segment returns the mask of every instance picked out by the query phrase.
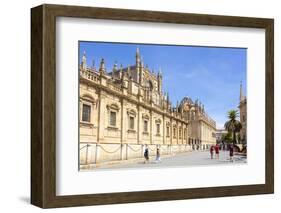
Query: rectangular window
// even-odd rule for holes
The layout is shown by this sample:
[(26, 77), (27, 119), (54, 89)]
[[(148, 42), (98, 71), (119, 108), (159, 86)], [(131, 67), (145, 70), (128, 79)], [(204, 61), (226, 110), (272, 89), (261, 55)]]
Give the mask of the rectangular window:
[(134, 117), (130, 116), (129, 119), (129, 127), (132, 131), (134, 128)]
[(110, 126), (116, 126), (116, 112), (112, 111), (110, 113)]
[(174, 126), (173, 131), (173, 137), (176, 138), (176, 128)]
[(169, 125), (168, 127), (167, 125), (166, 130), (166, 136), (169, 137), (170, 135)]
[(179, 129), (179, 139), (183, 138), (182, 137), (182, 131), (183, 130)]
[(157, 134), (160, 134), (160, 124), (158, 122), (156, 125)]
[(144, 132), (148, 132), (148, 121), (146, 120), (144, 120)]
[(90, 122), (91, 108), (91, 106), (84, 104), (83, 103), (82, 112), (82, 121), (89, 122)]

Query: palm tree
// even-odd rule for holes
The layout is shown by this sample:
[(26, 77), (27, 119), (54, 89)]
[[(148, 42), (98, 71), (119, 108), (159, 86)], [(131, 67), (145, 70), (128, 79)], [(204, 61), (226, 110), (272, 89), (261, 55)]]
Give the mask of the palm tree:
[(230, 110), (228, 113), (228, 119), (229, 119), (225, 124), (224, 126), (227, 131), (232, 133), (233, 135), (232, 140), (233, 138), (233, 144), (237, 143), (236, 142), (236, 133), (240, 131), (242, 127), (241, 123), (237, 119), (238, 115), (238, 111), (236, 110)]

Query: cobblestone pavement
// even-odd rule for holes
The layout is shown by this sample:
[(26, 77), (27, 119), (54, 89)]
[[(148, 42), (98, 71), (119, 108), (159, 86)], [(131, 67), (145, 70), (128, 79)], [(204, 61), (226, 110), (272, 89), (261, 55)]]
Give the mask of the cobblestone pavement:
[(118, 163), (120, 164), (105, 165), (101, 167), (95, 168), (93, 169), (96, 170), (113, 169), (134, 168), (167, 167), (190, 166), (214, 165), (235, 164), (242, 164), (247, 163), (247, 160), (245, 156), (234, 155), (234, 159), (231, 163), (229, 156), (229, 152), (227, 151), (221, 151), (218, 159), (214, 154), (214, 159), (212, 159), (211, 160), (209, 151), (194, 151), (192, 152), (182, 153), (171, 156), (164, 156), (161, 160), (160, 162), (156, 162), (154, 156), (151, 157), (149, 163), (144, 164), (144, 159), (141, 159), (136, 162)]

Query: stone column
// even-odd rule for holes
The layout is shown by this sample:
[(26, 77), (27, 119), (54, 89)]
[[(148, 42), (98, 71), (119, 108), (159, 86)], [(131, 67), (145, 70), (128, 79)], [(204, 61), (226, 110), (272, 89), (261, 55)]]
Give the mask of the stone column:
[(82, 114), (83, 104), (81, 100), (79, 100), (79, 122), (82, 121)]
[(181, 144), (184, 144), (184, 135), (185, 137), (184, 133), (185, 129), (184, 123), (181, 123), (181, 130), (182, 128), (181, 132), (182, 130), (181, 135), (182, 133), (181, 138), (182, 136)]
[(99, 94), (99, 103), (98, 120), (98, 130), (97, 139), (97, 143), (99, 143), (103, 142), (104, 138), (105, 120), (106, 119), (108, 119), (107, 113), (106, 102), (105, 104), (106, 93), (104, 91), (100, 91)]
[(126, 100), (122, 99), (121, 99), (121, 160), (126, 159), (127, 152), (126, 137), (126, 127), (125, 123), (126, 119), (126, 112), (124, 104), (125, 106), (126, 104)]
[(204, 136), (205, 130), (204, 132), (204, 127), (203, 123), (200, 123), (201, 131), (200, 132), (201, 140), (204, 141), (205, 141)]
[(165, 116), (163, 113), (163, 129), (162, 127), (163, 131), (163, 144), (165, 144), (166, 140), (165, 127)]
[(153, 142), (153, 125), (152, 127), (153, 123), (153, 116), (152, 118), (153, 114), (151, 110), (150, 111), (150, 144), (154, 143)]
[(95, 162), (96, 164), (99, 163), (100, 155), (100, 149), (99, 144), (96, 144), (95, 157)]
[(170, 145), (172, 145), (173, 135), (173, 127), (172, 118), (170, 118), (170, 129), (169, 127), (170, 133)]
[(124, 98), (120, 99), (121, 105), (120, 114), (121, 112), (121, 117), (120, 132), (120, 144), (121, 148), (120, 155), (120, 160), (123, 160), (123, 154), (124, 150), (122, 149), (124, 149), (123, 142), (123, 136), (124, 138), (123, 129), (123, 113), (124, 109), (123, 104), (123, 99)]
[(179, 143), (179, 131), (178, 122), (176, 119), (176, 138), (177, 146)]
[(141, 108), (138, 104), (137, 107), (137, 142), (139, 145), (142, 139), (142, 133), (141, 129), (142, 121), (141, 112)]

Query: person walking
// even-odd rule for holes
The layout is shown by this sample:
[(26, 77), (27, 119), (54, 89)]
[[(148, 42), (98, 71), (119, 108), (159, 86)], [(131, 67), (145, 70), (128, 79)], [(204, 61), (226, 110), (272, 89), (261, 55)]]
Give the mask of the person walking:
[(145, 159), (144, 164), (149, 163), (149, 151), (147, 145), (146, 146), (144, 153), (144, 157)]
[(211, 159), (213, 159), (214, 150), (214, 146), (212, 144), (210, 148)]
[(160, 151), (159, 146), (156, 151), (156, 162), (160, 162), (161, 161), (160, 156)]
[(217, 143), (215, 147), (216, 158), (219, 159), (219, 145)]
[(233, 156), (234, 152), (233, 154), (234, 150), (234, 149), (233, 145), (230, 145), (229, 149), (230, 161), (233, 162)]

